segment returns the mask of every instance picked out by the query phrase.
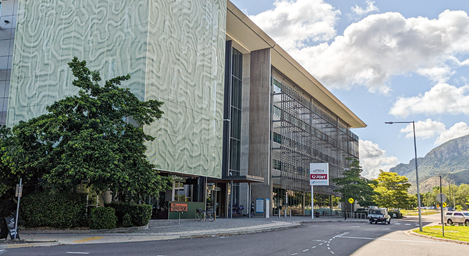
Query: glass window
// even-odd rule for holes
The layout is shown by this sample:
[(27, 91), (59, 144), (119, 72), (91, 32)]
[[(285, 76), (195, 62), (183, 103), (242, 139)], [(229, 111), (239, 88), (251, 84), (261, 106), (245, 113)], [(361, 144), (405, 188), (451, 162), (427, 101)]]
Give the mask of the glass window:
[(282, 142), (281, 135), (279, 134), (274, 132), (273, 137), (274, 142), (281, 144), (282, 143), (281, 140)]
[(462, 213), (455, 213), (454, 216), (462, 216)]

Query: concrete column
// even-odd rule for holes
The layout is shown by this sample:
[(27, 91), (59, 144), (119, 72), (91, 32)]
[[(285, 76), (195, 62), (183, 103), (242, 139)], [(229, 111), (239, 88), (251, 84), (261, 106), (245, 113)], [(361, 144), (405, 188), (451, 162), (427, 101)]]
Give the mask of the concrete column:
[[(270, 48), (251, 52), (250, 81), (250, 95), (249, 118), (249, 167), (248, 171), (250, 175), (264, 177), (264, 184), (252, 184), (252, 200), (259, 198), (265, 199), (269, 199), (272, 204), (272, 191), (270, 153), (270, 135), (271, 117), (270, 113), (271, 97), (271, 69)], [(265, 216), (265, 208), (271, 208), (271, 205), (264, 205), (264, 218)]]
[[(242, 94), (242, 102), (241, 125), (241, 133), (240, 172), (241, 176), (244, 176), (248, 174), (249, 144), (249, 122), (250, 90), (250, 53), (246, 54), (243, 54), (243, 61)], [(244, 205), (246, 214), (250, 214), (250, 202), (249, 185), (246, 183), (240, 183), (240, 193), (239, 204)]]

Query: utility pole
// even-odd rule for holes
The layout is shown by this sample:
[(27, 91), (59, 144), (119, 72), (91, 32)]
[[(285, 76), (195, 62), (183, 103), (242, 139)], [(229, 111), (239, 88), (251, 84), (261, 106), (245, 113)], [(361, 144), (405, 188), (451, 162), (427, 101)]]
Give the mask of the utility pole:
[(442, 177), (440, 174), (439, 178), (440, 176), (440, 196), (441, 200), (440, 205), (441, 218), (442, 230), (442, 234), (444, 238), (444, 226), (443, 209), (443, 202), (442, 185)]

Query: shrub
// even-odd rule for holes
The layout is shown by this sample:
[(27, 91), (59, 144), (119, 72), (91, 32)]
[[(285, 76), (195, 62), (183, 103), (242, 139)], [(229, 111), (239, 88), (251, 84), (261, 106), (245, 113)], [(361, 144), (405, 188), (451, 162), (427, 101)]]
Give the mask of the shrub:
[(400, 219), (403, 217), (402, 213), (395, 211), (397, 212), (393, 211), (389, 211), (388, 213), (393, 219), (394, 217), (394, 213), (396, 216), (395, 218)]
[(123, 217), (122, 224), (123, 227), (129, 227), (133, 226), (132, 221), (130, 214), (126, 213)]
[(109, 229), (116, 228), (117, 217), (116, 217), (115, 213), (115, 209), (110, 207), (97, 207), (99, 208), (95, 208), (91, 211), (90, 226), (91, 229)]
[(31, 194), (21, 199), (20, 216), (23, 220), (26, 227), (42, 227), (69, 228), (79, 226), (82, 219), (84, 217), (86, 204), (86, 194), (70, 193), (57, 193), (43, 192), (41, 193)]
[(112, 203), (107, 205), (105, 205), (116, 209), (116, 215), (118, 219), (118, 224), (123, 226), (123, 218), (125, 214), (129, 214), (131, 218), (131, 221), (134, 226), (143, 226), (148, 224), (151, 217), (152, 205), (140, 204), (118, 203)]
[(0, 221), (5, 217), (9, 217), (14, 215), (16, 212), (16, 207), (15, 203), (11, 200), (4, 199), (0, 199)]

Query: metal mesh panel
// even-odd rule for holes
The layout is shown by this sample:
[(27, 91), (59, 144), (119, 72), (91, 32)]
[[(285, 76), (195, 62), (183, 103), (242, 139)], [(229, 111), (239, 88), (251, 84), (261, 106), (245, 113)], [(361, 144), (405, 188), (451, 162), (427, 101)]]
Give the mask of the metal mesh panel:
[[(282, 188), (297, 191), (309, 191), (309, 164), (317, 162), (328, 162), (330, 167), (330, 177), (334, 178), (340, 175), (348, 164), (344, 158), (349, 157), (358, 157), (358, 137), (348, 129), (348, 124), (339, 118), (332, 112), (312, 97), (308, 98), (287, 84), (274, 79), (273, 100), (273, 122), (272, 127), (277, 147), (273, 147), (274, 170), (281, 175), (273, 181)], [(325, 191), (331, 192), (336, 187), (331, 185)]]

